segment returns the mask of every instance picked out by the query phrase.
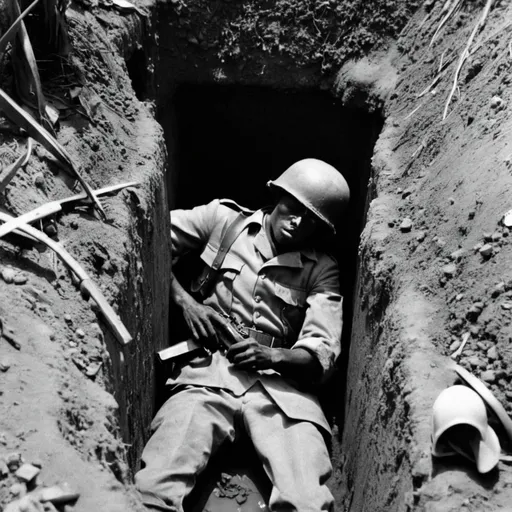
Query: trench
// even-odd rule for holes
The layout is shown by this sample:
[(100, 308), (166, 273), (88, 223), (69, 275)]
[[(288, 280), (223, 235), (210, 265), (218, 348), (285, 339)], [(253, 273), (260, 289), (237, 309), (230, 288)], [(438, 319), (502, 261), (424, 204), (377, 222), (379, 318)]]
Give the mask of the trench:
[[(352, 332), (352, 317), (358, 268), (358, 246), (370, 197), (369, 186), (373, 149), (383, 123), (380, 112), (369, 113), (359, 108), (347, 108), (329, 92), (317, 90), (276, 89), (267, 87), (186, 83), (181, 83), (175, 87), (171, 100), (158, 107), (159, 120), (164, 129), (169, 158), (167, 183), (170, 208), (188, 208), (208, 202), (215, 198), (230, 198), (242, 205), (254, 209), (267, 205), (271, 199), (266, 186), (267, 181), (275, 178), (296, 160), (309, 157), (319, 158), (335, 166), (346, 178), (351, 190), (351, 200), (348, 210), (340, 223), (335, 243), (330, 249), (339, 262), (344, 307), (343, 348), (334, 377), (321, 393), (321, 400), (328, 417), (341, 436), (343, 426), (347, 365)], [(178, 314), (171, 308), (170, 322), (171, 338), (176, 339), (184, 335)], [(181, 271), (191, 277), (193, 266), (181, 266)], [(156, 405), (161, 404), (165, 396), (157, 392)]]

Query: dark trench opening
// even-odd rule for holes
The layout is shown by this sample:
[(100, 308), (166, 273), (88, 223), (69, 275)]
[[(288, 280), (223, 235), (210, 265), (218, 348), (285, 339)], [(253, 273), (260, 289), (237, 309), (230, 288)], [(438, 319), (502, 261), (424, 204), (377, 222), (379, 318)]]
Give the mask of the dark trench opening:
[[(350, 207), (338, 227), (338, 234), (333, 252), (339, 263), (344, 304), (344, 322), (342, 342), (342, 354), (338, 361), (338, 371), (323, 391), (321, 398), (328, 417), (341, 431), (344, 411), (345, 379), (351, 335), (351, 322), (357, 269), (359, 237), (365, 222), (371, 161), (374, 145), (384, 122), (379, 112), (370, 114), (360, 109), (343, 107), (340, 101), (327, 92), (316, 90), (307, 91), (287, 90), (241, 86), (183, 84), (177, 87), (171, 103), (160, 109), (160, 120), (165, 128), (170, 161), (168, 180), (168, 195), (171, 208), (188, 208), (208, 202), (215, 198), (228, 198), (254, 210), (272, 202), (266, 184), (269, 179), (274, 179), (296, 160), (310, 157), (322, 159), (336, 167), (345, 177), (351, 189)], [(171, 336), (173, 336), (173, 316), (171, 311)]]

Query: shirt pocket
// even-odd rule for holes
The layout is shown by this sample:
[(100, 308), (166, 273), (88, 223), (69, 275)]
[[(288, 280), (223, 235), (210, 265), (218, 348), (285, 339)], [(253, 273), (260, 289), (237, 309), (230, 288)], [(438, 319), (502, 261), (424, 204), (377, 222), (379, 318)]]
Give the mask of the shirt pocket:
[[(244, 265), (244, 263), (236, 257), (228, 253), (225, 257), (217, 273), (213, 276), (211, 286), (211, 292), (207, 295), (214, 295), (217, 303), (225, 313), (230, 313), (232, 304), (234, 282), (239, 275)], [(196, 290), (201, 288), (207, 275), (212, 272), (211, 267), (219, 249), (208, 244), (201, 255), (201, 258), (205, 265), (204, 269), (197, 280), (194, 287)]]
[(284, 328), (284, 333), (285, 343), (288, 348), (296, 342), (305, 318), (306, 304), (307, 295), (304, 290), (298, 289), (276, 282), (275, 285), (275, 295), (280, 301), (280, 318)]

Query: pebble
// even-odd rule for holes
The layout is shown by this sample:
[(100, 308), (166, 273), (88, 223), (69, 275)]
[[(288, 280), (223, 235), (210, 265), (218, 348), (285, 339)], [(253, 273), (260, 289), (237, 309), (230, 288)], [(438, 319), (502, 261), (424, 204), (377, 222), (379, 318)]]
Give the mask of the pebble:
[(15, 471), (21, 466), (22, 462), (22, 458), (20, 453), (12, 453), (7, 456), (6, 463), (9, 468), (9, 470), (13, 472)]
[(473, 367), (484, 369), (487, 367), (486, 362), (481, 359), (477, 356), (472, 356), (467, 358), (468, 363)]
[(57, 227), (53, 224), (49, 223), (51, 224), (47, 224), (44, 228), (44, 232), (50, 237), (54, 237), (57, 236), (58, 232)]
[(76, 336), (81, 339), (83, 339), (85, 337), (85, 333), (82, 329), (78, 328), (75, 332)]
[(448, 277), (453, 277), (455, 274), (457, 270), (457, 268), (455, 264), (451, 263), (447, 265), (446, 265), (443, 267), (442, 268), (443, 273)]
[(26, 274), (22, 273), (18, 274), (14, 277), (14, 283), (17, 285), (21, 285), (25, 284), (28, 280), (28, 278)]
[(492, 109), (500, 110), (503, 105), (503, 100), (498, 96), (496, 95), (491, 98), (491, 100), (490, 105)]
[(9, 469), (7, 465), (3, 459), (0, 459), (0, 478), (5, 478), (9, 473)]
[(25, 463), (15, 472), (15, 476), (22, 481), (27, 483), (32, 481), (40, 472), (40, 468), (37, 467), (31, 464)]
[(5, 358), (0, 360), (0, 370), (1, 372), (5, 372), (8, 371), (11, 366), (10, 362), (6, 359)]
[(9, 284), (14, 282), (15, 274), (14, 270), (10, 268), (4, 267), (1, 272), (2, 279), (7, 283)]
[(479, 249), (479, 253), (485, 258), (487, 258), (491, 256), (493, 252), (493, 246), (490, 244), (485, 244)]
[(512, 309), (512, 303), (510, 302), (503, 302), (501, 305), (502, 309), (507, 310), (508, 310)]
[(12, 485), (11, 485), (9, 489), (10, 494), (13, 496), (24, 496), (26, 493), (26, 485), (23, 483), (16, 483)]
[(408, 217), (404, 219), (400, 225), (399, 229), (403, 232), (406, 233), (406, 232), (410, 232), (412, 228), (412, 220)]
[(496, 372), (493, 370), (485, 370), (480, 376), (480, 378), (484, 381), (490, 383), (494, 382), (496, 379)]
[(64, 320), (68, 323), (72, 323), (73, 321), (71, 315), (67, 314), (64, 315)]
[(495, 286), (492, 291), (491, 295), (492, 297), (496, 297), (505, 291), (505, 283), (503, 282), (501, 282)]
[(464, 255), (466, 251), (463, 249), (459, 249), (450, 254), (450, 258), (456, 262), (461, 260)]
[(420, 231), (416, 236), (416, 240), (421, 243), (422, 242), (423, 242), (426, 237), (426, 232), (424, 231)]
[(45, 183), (45, 179), (43, 173), (39, 172), (34, 177), (34, 183), (36, 187), (43, 188)]
[(86, 376), (90, 378), (94, 378), (98, 373), (100, 369), (101, 365), (101, 363), (94, 363), (96, 364), (91, 364), (87, 367), (86, 372)]
[(497, 348), (496, 346), (492, 346), (487, 352), (487, 358), (493, 361), (497, 359), (498, 359), (498, 353)]

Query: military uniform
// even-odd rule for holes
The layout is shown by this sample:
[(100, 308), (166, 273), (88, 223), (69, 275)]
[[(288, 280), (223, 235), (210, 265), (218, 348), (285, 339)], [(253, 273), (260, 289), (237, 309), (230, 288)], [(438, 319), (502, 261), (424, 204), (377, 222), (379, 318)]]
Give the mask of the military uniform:
[[(160, 510), (181, 512), (183, 499), (192, 489), (197, 474), (205, 467), (209, 457), (225, 440), (234, 440), (236, 427), (240, 422), (247, 431), (274, 486), (269, 504), (271, 510), (295, 510), (303, 512), (331, 510), (333, 499), (325, 484), (332, 468), (323, 437), (331, 431), (315, 395), (301, 390), (296, 383), (271, 370), (251, 371), (238, 370), (218, 351), (208, 356), (202, 356), (178, 368), (167, 382), (177, 390), (157, 414), (152, 425), (153, 434), (143, 453), (144, 468), (136, 476), (136, 484), (146, 503)], [(222, 264), (217, 278), (203, 303), (279, 340), (282, 347), (308, 350), (320, 363), (323, 378), (329, 375), (339, 354), (342, 322), (342, 302), (337, 265), (333, 258), (312, 248), (275, 255), (263, 225), (265, 210), (258, 210), (245, 218), (244, 228), (231, 247)], [(171, 211), (172, 260), (199, 249), (206, 268), (212, 264), (227, 226), (237, 217), (240, 207), (231, 201), (215, 200), (208, 204), (188, 210)]]

